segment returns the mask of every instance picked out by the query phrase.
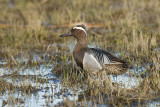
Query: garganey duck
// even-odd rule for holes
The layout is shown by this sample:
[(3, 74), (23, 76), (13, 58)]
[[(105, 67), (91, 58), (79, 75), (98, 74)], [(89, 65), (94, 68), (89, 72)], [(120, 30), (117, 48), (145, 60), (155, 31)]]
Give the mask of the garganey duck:
[(72, 36), (76, 38), (77, 39), (77, 43), (74, 49), (73, 53), (74, 59), (76, 63), (80, 68), (85, 70), (91, 73), (95, 74), (101, 71), (106, 71), (107, 74), (113, 74), (118, 75), (123, 73), (127, 71), (129, 67), (127, 63), (124, 61), (120, 59), (119, 59), (108, 52), (104, 50), (96, 48), (90, 48), (88, 47), (87, 34), (86, 30), (82, 27), (77, 26), (75, 27), (74, 27), (67, 33), (60, 35), (60, 37), (65, 37)]

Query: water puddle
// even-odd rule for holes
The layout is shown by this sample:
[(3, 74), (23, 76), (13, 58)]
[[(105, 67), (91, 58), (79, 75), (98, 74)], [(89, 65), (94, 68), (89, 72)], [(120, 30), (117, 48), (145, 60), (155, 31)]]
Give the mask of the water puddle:
[(153, 101), (149, 103), (148, 102), (148, 107), (160, 107), (160, 99)]
[[(31, 87), (36, 87), (37, 91), (33, 92), (26, 93), (21, 90), (14, 90), (14, 92), (9, 91), (7, 90), (1, 94), (0, 99), (0, 105), (15, 106), (52, 106), (57, 104), (65, 100), (66, 99), (68, 99), (72, 101), (76, 101), (78, 99), (78, 95), (83, 91), (80, 89), (73, 89), (68, 87), (61, 84), (61, 79), (54, 75), (52, 71), (54, 67), (54, 63), (43, 63), (42, 58), (37, 54), (33, 57), (31, 62), (41, 62), (35, 66), (19, 67), (21, 68), (11, 69), (3, 67), (0, 68), (0, 79), (4, 79), (7, 83), (11, 83), (16, 87), (28, 87), (33, 86)], [(133, 89), (131, 88), (136, 88), (143, 79), (141, 77), (131, 76), (128, 74), (125, 74), (117, 76), (112, 76), (112, 82), (116, 83), (121, 84), (122, 88)], [(18, 56), (15, 60), (19, 63), (23, 63), (28, 61), (30, 59), (28, 58), (23, 58), (19, 59)], [(160, 102), (159, 101), (154, 101), (148, 104), (151, 106), (158, 105), (160, 104)], [(8, 63), (4, 60), (0, 60), (0, 64), (1, 66)], [(143, 68), (139, 68), (137, 72), (142, 72), (147, 69)], [(12, 76), (9, 74), (14, 74), (12, 73), (16, 71), (18, 72), (14, 75)], [(101, 105), (104, 106), (108, 106), (106, 105)], [(135, 70), (131, 71), (132, 72)]]
[(124, 88), (129, 89), (135, 88), (140, 84), (143, 79), (139, 77), (140, 78), (136, 77), (132, 77), (124, 74), (114, 77), (112, 77), (112, 81), (117, 83), (121, 85), (123, 89)]
[[(15, 93), (11, 93), (6, 91), (3, 96), (0, 96), (0, 105), (2, 105), (3, 101), (7, 101), (11, 98), (13, 97), (17, 99), (20, 99), (25, 103), (21, 105), (24, 106), (52, 106), (68, 98), (71, 100), (73, 100), (77, 98), (75, 93), (73, 96), (73, 91), (71, 91), (71, 90), (61, 86), (61, 81), (53, 75), (51, 71), (53, 66), (54, 65), (50, 65), (44, 66), (45, 65), (40, 65), (40, 67), (30, 68), (28, 68), (24, 70), (18, 72), (17, 76), (14, 76), (12, 79), (10, 76), (6, 76), (4, 79), (8, 82), (14, 84), (14, 86), (27, 86), (32, 85), (30, 86), (38, 88), (37, 92), (24, 95), (25, 94), (20, 91), (16, 91)], [(44, 79), (48, 82), (41, 83), (41, 79), (42, 80)], [(5, 69), (1, 68), (5, 72), (6, 72)], [(15, 107), (17, 104), (16, 102)]]

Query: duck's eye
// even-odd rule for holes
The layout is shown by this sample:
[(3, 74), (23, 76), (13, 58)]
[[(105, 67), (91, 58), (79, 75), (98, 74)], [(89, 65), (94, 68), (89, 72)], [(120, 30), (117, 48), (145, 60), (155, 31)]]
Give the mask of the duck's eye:
[(76, 29), (74, 29), (72, 27), (71, 32), (72, 32)]

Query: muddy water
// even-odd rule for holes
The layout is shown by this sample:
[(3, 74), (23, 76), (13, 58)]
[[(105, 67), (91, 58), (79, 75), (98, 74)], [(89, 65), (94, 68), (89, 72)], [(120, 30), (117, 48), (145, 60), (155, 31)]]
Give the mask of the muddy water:
[[(78, 97), (78, 95), (83, 91), (80, 89), (76, 89), (74, 90), (69, 87), (63, 86), (61, 83), (61, 79), (53, 74), (52, 70), (54, 69), (54, 63), (43, 63), (43, 59), (41, 59), (41, 55), (37, 54), (34, 54), (31, 62), (41, 62), (35, 66), (31, 65), (27, 65), (25, 68), (24, 66), (12, 69), (3, 66), (7, 64), (7, 62), (3, 59), (0, 60), (0, 79), (2, 79), (2, 78), (7, 81), (5, 82), (11, 83), (15, 86), (29, 86), (36, 87), (38, 91), (25, 93), (20, 90), (17, 90), (13, 92), (7, 90), (0, 95), (0, 106), (24, 106), (28, 107), (35, 106), (53, 106), (63, 101), (68, 98), (72, 101), (76, 101)], [(123, 88), (132, 89), (132, 88), (136, 88), (143, 79), (144, 78), (129, 75), (131, 71), (132, 72), (136, 70), (133, 67), (128, 73), (117, 76), (111, 76), (113, 82), (117, 83), (122, 85)], [(29, 58), (23, 57), (18, 57), (14, 59), (20, 63), (26, 62), (30, 59)], [(158, 107), (160, 104), (160, 100), (154, 100), (156, 101), (149, 102), (148, 105), (149, 106), (153, 107), (157, 106)], [(147, 69), (144, 68), (136, 67), (138, 72), (142, 72)], [(10, 74), (12, 74), (17, 71), (18, 71), (15, 76), (10, 76)], [(99, 106), (108, 106), (106, 105), (100, 105), (96, 104)]]

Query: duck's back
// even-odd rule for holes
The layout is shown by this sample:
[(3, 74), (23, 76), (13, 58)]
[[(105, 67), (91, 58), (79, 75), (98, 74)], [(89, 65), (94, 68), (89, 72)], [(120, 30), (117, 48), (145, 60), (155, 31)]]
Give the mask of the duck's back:
[(90, 48), (84, 53), (83, 62), (83, 68), (88, 71), (92, 73), (97, 73), (97, 72), (105, 70), (107, 72), (105, 73), (112, 74), (120, 74), (124, 72), (128, 69), (128, 65), (123, 60), (119, 59), (116, 57), (112, 55), (108, 52), (101, 49), (94, 48)]

